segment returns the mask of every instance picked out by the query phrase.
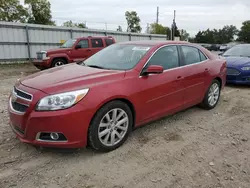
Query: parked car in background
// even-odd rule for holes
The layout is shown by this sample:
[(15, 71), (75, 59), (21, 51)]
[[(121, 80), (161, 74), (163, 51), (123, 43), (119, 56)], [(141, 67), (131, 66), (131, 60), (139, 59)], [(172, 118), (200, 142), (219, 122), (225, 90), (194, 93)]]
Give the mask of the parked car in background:
[(240, 84), (250, 84), (250, 44), (241, 44), (233, 47), (226, 51), (226, 52), (220, 55), (226, 59), (227, 63), (227, 83)]
[(37, 52), (37, 57), (33, 62), (34, 65), (41, 70), (53, 67), (64, 65), (70, 63), (79, 61), (84, 60), (101, 50), (106, 47), (116, 42), (114, 38), (109, 36), (94, 37), (88, 36), (90, 37), (83, 37), (74, 39), (70, 39), (63, 44), (59, 49), (52, 49), (50, 50)]
[(220, 45), (218, 44), (212, 44), (208, 49), (208, 50), (213, 51), (219, 51), (220, 47)]
[(199, 45), (201, 45), (201, 46), (209, 50), (211, 46), (211, 44), (207, 44), (203, 43)]
[(238, 42), (229, 42), (231, 43), (221, 45), (219, 50), (222, 52), (224, 52), (236, 45), (241, 44)]
[(98, 52), (81, 63), (67, 65), (39, 72), (22, 79), (16, 83), (9, 99), (9, 106), (10, 124), (19, 139), (24, 142), (41, 146), (75, 148), (90, 145), (96, 150), (107, 151), (114, 150), (124, 143), (132, 129), (146, 123), (174, 113), (198, 104), (209, 110), (214, 108), (218, 103), (221, 91), (226, 81), (226, 61), (219, 58), (200, 46), (191, 44), (186, 42), (168, 41), (131, 41), (112, 45)]

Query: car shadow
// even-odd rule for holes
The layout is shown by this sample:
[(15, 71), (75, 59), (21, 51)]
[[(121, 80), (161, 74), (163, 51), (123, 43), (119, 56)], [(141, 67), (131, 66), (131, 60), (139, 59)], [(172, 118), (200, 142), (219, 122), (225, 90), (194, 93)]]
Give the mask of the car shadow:
[(232, 84), (228, 84), (227, 82), (226, 86), (231, 88), (242, 89), (249, 89), (250, 87), (250, 85), (242, 85)]

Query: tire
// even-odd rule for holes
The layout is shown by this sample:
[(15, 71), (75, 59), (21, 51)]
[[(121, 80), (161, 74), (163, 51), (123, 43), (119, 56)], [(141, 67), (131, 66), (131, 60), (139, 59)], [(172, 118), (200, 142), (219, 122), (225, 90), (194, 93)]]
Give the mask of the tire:
[[(213, 80), (207, 91), (202, 103), (201, 102), (201, 106), (205, 109), (210, 110), (216, 107), (216, 105), (217, 105), (220, 98), (221, 90), (221, 85), (219, 81), (217, 80)], [(213, 98), (210, 98), (210, 94), (211, 96)], [(213, 94), (211, 93), (212, 91), (213, 93)]]
[[(127, 104), (121, 101), (112, 101), (100, 108), (92, 120), (88, 131), (88, 138), (89, 146), (98, 151), (108, 152), (116, 149), (119, 147), (127, 140), (128, 136), (132, 129), (133, 121), (133, 115), (131, 111), (131, 110)], [(114, 118), (113, 114), (117, 114), (116, 118)], [(108, 121), (108, 117), (110, 117), (110, 121)], [(124, 125), (120, 123), (124, 121)], [(117, 134), (121, 135), (120, 136), (119, 138)], [(119, 115), (123, 115), (120, 118)], [(115, 111), (116, 109), (116, 113), (114, 113)], [(105, 132), (106, 134), (103, 133)], [(112, 142), (113, 139), (113, 144)]]
[(67, 61), (65, 59), (59, 58), (57, 58), (53, 60), (52, 65), (51, 67), (55, 67), (60, 66), (67, 64)]

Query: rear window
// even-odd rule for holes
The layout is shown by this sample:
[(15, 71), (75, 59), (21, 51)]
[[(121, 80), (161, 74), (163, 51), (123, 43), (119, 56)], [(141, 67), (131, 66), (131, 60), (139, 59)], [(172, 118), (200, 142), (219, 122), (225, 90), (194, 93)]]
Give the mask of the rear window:
[(108, 46), (114, 43), (112, 39), (105, 39), (106, 46)]
[(91, 39), (92, 48), (97, 48), (105, 46), (103, 44), (103, 43), (102, 39)]

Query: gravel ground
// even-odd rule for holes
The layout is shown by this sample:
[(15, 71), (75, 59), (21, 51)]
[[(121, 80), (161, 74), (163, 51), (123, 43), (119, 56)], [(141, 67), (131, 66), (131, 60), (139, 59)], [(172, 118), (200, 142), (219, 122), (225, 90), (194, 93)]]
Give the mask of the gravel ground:
[(0, 104), (0, 188), (14, 187), (33, 188), (37, 187), (62, 188), (66, 187), (77, 188), (92, 188), (96, 187), (111, 188), (127, 187), (136, 188), (158, 187), (163, 188), (204, 187), (246, 188), (250, 187), (250, 107), (250, 92), (249, 87), (243, 87), (227, 86), (222, 93), (221, 101), (216, 108), (210, 111), (206, 111), (198, 107), (194, 107), (169, 117), (151, 123), (133, 131), (126, 143), (115, 151), (107, 153), (97, 153), (90, 149), (71, 150), (39, 149), (20, 142), (13, 133), (8, 124), (7, 101), (8, 96), (16, 79), (37, 71), (34, 67), (27, 65), (12, 66), (2, 65), (0, 69), (1, 85)]

